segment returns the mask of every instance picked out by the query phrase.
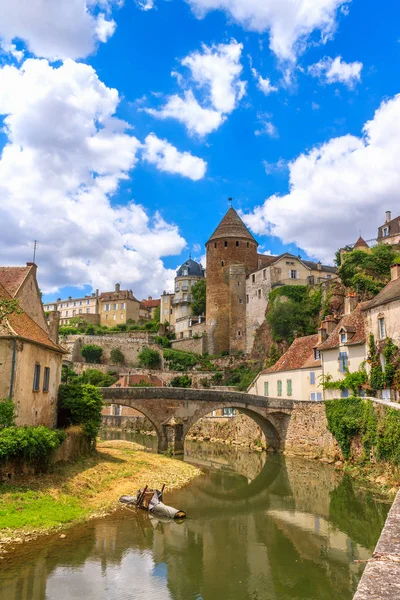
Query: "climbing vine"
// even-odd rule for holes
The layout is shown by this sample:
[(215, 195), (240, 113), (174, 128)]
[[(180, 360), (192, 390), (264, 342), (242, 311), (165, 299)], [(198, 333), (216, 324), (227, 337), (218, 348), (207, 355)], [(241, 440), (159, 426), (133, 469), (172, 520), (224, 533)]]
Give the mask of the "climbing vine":
[(337, 389), (341, 390), (350, 389), (354, 395), (358, 395), (360, 393), (360, 389), (368, 382), (368, 375), (365, 368), (364, 364), (361, 364), (359, 370), (353, 373), (347, 371), (345, 376), (343, 379), (336, 381), (333, 380), (331, 375), (326, 375), (322, 380), (322, 386), (324, 390), (331, 389)]

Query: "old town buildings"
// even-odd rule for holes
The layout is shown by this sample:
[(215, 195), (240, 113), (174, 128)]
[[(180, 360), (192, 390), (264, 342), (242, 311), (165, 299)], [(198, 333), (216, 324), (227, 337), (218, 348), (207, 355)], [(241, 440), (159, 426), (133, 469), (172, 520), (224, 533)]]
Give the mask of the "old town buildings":
[(100, 323), (99, 300), (99, 293), (98, 290), (90, 295), (86, 295), (82, 297), (75, 298), (69, 297), (65, 300), (59, 298), (53, 303), (44, 304), (44, 309), (46, 312), (57, 311), (60, 313), (60, 325), (68, 325), (71, 319), (78, 318), (94, 325)]
[(36, 278), (36, 264), (28, 263), (26, 267), (0, 267), (0, 300), (18, 299), (20, 310), (2, 318), (0, 324), (0, 398), (10, 398), (14, 401), (17, 425), (43, 425), (53, 428), (56, 424), (58, 386), (60, 382), (62, 360), (64, 351), (58, 343), (58, 328), (59, 314), (55, 312), (51, 313), (49, 329), (46, 322)]
[(99, 297), (100, 323), (101, 325), (111, 327), (117, 324), (126, 324), (128, 321), (139, 322), (139, 315), (140, 303), (133, 294), (132, 290), (121, 290), (119, 282), (115, 286), (114, 291), (101, 293)]

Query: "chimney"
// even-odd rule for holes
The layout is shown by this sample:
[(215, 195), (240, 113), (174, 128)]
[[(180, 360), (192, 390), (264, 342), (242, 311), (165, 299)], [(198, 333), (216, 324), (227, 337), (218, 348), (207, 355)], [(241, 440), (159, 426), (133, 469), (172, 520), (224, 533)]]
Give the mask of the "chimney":
[(355, 293), (350, 293), (345, 297), (344, 306), (344, 314), (346, 315), (350, 314), (354, 311), (358, 304), (359, 300)]
[(391, 281), (394, 281), (399, 279), (400, 277), (400, 261), (397, 262), (391, 265)]
[(59, 332), (60, 312), (58, 311), (51, 311), (49, 314), (49, 337), (53, 343), (58, 344), (59, 340)]
[(37, 269), (37, 265), (33, 262), (27, 262), (26, 265), (27, 267), (31, 267), (34, 269), (32, 269), (35, 276), (36, 278)]
[(336, 321), (332, 315), (328, 315), (325, 320), (323, 320), (321, 324), (321, 328), (325, 329), (328, 336), (332, 333), (336, 326)]
[(97, 298), (99, 295), (99, 289), (98, 290), (97, 288), (95, 293)]
[(384, 222), (389, 223), (391, 220), (391, 211), (386, 211), (386, 221)]
[(116, 283), (115, 286), (115, 292), (120, 292), (120, 283)]
[(148, 296), (148, 300), (151, 301), (152, 300), (152, 296)]
[(320, 327), (318, 330), (318, 345), (324, 342), (327, 338), (328, 337), (326, 329), (324, 327)]
[(321, 271), (322, 270), (322, 266), (320, 261), (318, 261), (316, 266), (318, 271)]

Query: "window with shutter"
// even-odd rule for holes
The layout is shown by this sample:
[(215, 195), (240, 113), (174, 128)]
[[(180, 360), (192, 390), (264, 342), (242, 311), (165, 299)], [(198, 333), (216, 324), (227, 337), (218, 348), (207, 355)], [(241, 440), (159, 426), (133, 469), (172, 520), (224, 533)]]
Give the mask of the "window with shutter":
[(339, 355), (339, 368), (340, 372), (345, 373), (348, 367), (348, 356), (346, 352), (340, 352)]
[(310, 373), (310, 383), (311, 385), (315, 385), (315, 372), (313, 371), (311, 372)]
[(292, 380), (287, 380), (287, 394), (288, 396), (292, 396)]
[(282, 396), (282, 381), (280, 380), (278, 380), (277, 385), (277, 393), (278, 397)]
[(40, 364), (35, 364), (34, 369), (33, 392), (34, 391), (39, 391), (40, 389), (40, 373), (41, 369)]
[(264, 382), (264, 396), (268, 397), (269, 395), (269, 382)]

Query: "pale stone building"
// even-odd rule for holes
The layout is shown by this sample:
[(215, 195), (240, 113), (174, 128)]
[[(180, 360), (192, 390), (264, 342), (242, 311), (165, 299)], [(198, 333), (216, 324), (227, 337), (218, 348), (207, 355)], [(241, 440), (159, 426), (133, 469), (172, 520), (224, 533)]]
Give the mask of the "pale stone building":
[(55, 302), (44, 304), (44, 309), (46, 312), (57, 311), (60, 313), (60, 325), (64, 326), (69, 324), (71, 318), (78, 318), (92, 324), (99, 324), (100, 320), (99, 305), (99, 293), (97, 289), (96, 292), (90, 295), (86, 295), (82, 297), (75, 298), (69, 297), (65, 300), (58, 298)]
[(104, 292), (99, 295), (100, 317), (100, 324), (109, 327), (113, 327), (118, 324), (125, 324), (129, 321), (137, 323), (140, 319), (139, 312), (140, 304), (133, 294), (132, 290), (120, 290), (120, 283), (116, 283), (114, 292)]
[(248, 393), (267, 397), (309, 401), (321, 401), (323, 397), (321, 378), (322, 373), (320, 355), (317, 348), (318, 340), (318, 334), (296, 338), (290, 347), (280, 358), (275, 365), (259, 373), (248, 389)]
[(387, 244), (391, 245), (400, 244), (400, 216), (396, 217), (392, 219), (391, 212), (387, 210), (386, 215), (385, 223), (378, 228), (378, 234), (377, 238), (378, 244)]
[(11, 314), (0, 323), (0, 398), (12, 398), (15, 408), (17, 425), (44, 425), (51, 428), (55, 427), (57, 415), (57, 395), (61, 377), (61, 368), (64, 351), (58, 343), (59, 313), (51, 312), (48, 329), (36, 280), (36, 265), (29, 263), (26, 267), (0, 267), (0, 298), (6, 299), (17, 298), (22, 312)]
[(285, 285), (315, 285), (328, 282), (337, 277), (336, 268), (316, 262), (308, 261), (288, 253), (277, 256), (265, 256), (263, 267), (246, 276), (246, 352), (250, 353), (252, 349), (256, 332), (265, 320), (265, 315), (268, 305), (269, 293), (277, 287)]
[(160, 299), (153, 299), (150, 295), (147, 300), (143, 299), (140, 303), (139, 310), (139, 314), (140, 320), (150, 320), (154, 319), (157, 310), (160, 306)]

